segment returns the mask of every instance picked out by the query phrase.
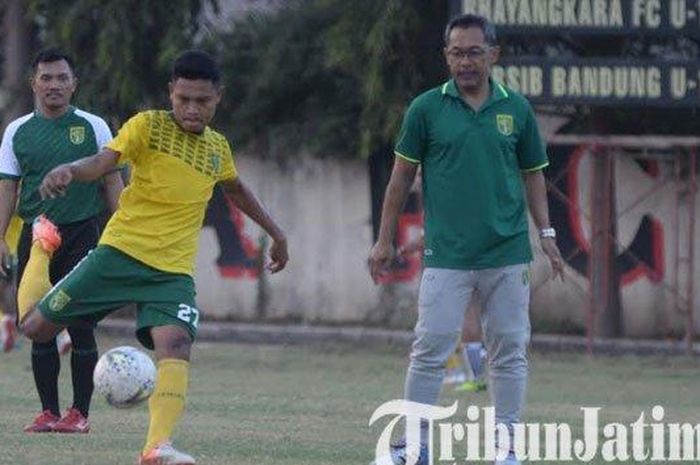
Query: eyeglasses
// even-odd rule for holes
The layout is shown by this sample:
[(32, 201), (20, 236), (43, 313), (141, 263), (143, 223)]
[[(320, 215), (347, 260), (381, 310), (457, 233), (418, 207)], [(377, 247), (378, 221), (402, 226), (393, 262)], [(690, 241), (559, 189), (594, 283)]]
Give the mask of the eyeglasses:
[(469, 49), (453, 49), (448, 51), (447, 53), (449, 57), (455, 60), (462, 60), (466, 59), (473, 60), (480, 60), (484, 58), (488, 50), (489, 49), (478, 47), (474, 47)]

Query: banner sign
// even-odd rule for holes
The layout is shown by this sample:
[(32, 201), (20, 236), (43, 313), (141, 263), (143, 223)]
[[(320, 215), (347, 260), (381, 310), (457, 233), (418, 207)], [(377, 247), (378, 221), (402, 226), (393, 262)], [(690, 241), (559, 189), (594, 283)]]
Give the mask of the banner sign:
[(463, 14), (469, 13), (482, 15), (490, 19), (496, 26), (498, 35), (525, 32), (544, 34), (578, 33), (583, 34), (601, 33), (610, 34), (677, 34), (696, 35), (700, 34), (700, 0), (454, 0), (453, 10)]
[(495, 79), (520, 92), (534, 103), (567, 104), (671, 106), (700, 106), (700, 65), (696, 63), (637, 59), (589, 59), (583, 58), (564, 60), (552, 60), (507, 58), (502, 60), (492, 69), (492, 74)]

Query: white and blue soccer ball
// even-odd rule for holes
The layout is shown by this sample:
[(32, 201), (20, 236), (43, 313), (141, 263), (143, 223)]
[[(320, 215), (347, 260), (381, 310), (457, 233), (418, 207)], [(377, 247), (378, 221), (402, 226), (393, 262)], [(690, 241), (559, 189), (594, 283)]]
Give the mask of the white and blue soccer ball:
[(95, 388), (107, 401), (111, 405), (117, 408), (128, 408), (138, 405), (147, 399), (154, 390), (156, 377), (156, 368), (151, 358), (145, 353), (131, 346), (120, 346), (112, 349), (102, 355), (96, 365), (93, 376)]

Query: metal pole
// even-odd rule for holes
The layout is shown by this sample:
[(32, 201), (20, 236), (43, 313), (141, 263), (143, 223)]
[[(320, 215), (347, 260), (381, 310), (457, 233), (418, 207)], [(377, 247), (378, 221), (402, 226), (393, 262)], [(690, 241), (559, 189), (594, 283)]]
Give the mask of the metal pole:
[(612, 288), (615, 284), (614, 280), (613, 245), (614, 241), (613, 214), (613, 161), (609, 146), (600, 147), (593, 160), (592, 209), (591, 221), (593, 226), (591, 253), (591, 288), (593, 301), (594, 321), (595, 334), (604, 337), (614, 337), (619, 336), (620, 328), (620, 313), (612, 298)]

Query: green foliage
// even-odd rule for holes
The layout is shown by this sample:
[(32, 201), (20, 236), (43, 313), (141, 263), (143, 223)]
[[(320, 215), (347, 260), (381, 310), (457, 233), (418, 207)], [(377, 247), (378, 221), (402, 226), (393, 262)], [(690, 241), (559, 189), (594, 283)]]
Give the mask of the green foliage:
[(445, 2), (428, 1), (406, 2), (399, 0), (389, 0), (378, 13), (377, 20), (372, 26), (364, 45), (368, 65), (362, 80), (364, 103), (361, 122), (362, 138), (362, 154), (368, 154), (392, 141), (396, 137), (406, 106), (417, 93), (438, 84), (446, 75), (441, 55), (443, 27), (447, 21), (447, 12), (444, 7)]
[(217, 8), (217, 0), (179, 0), (159, 1), (119, 0), (30, 0), (30, 14), (37, 22), (41, 47), (60, 46), (76, 58), (76, 67), (80, 82), (77, 103), (107, 116), (114, 121), (122, 121), (140, 108), (166, 104), (169, 69), (172, 59), (183, 50), (191, 47), (200, 27), (199, 14), (207, 2)]
[(341, 13), (336, 9), (323, 7), (315, 8), (302, 8), (294, 1), (271, 16), (253, 15), (235, 26), (233, 32), (220, 37), (213, 46), (218, 46), (224, 72), (226, 95), (218, 117), (230, 128), (238, 141), (265, 143), (270, 152), (277, 154), (289, 154), (303, 147), (317, 153), (344, 149), (341, 141), (350, 139), (347, 129), (353, 127), (358, 110), (358, 99), (353, 76), (337, 67), (325, 65), (323, 58), (325, 47), (324, 34), (332, 20)]
[(237, 22), (230, 32), (209, 45), (221, 55), (226, 75), (227, 97), (221, 117), (239, 142), (263, 144), (264, 151), (277, 158), (304, 151), (319, 156), (365, 156), (393, 140), (397, 133), (405, 105), (420, 91), (438, 83), (445, 76), (440, 59), (442, 28), (447, 18), (446, 2), (435, 0), (396, 0), (376, 1), (309, 0), (288, 2), (279, 10), (265, 14), (257, 13)]

